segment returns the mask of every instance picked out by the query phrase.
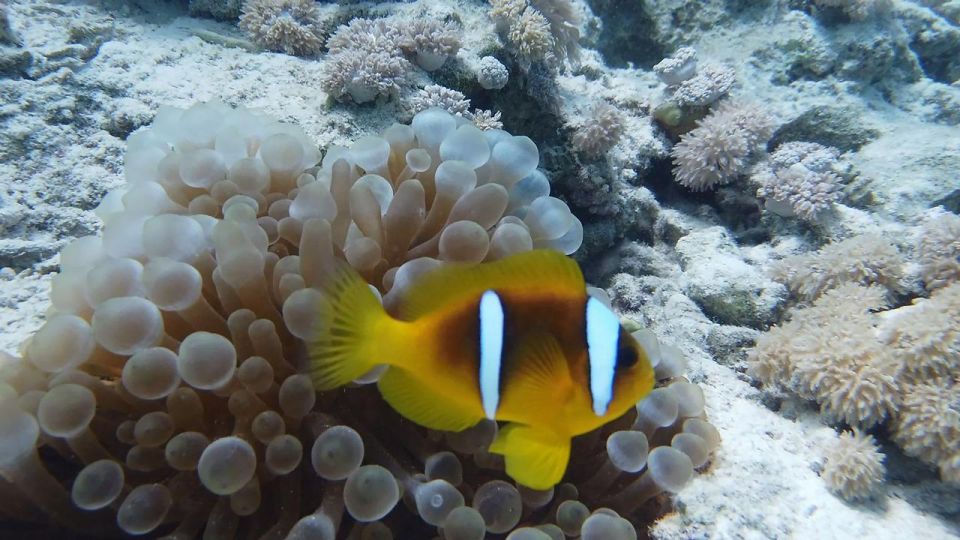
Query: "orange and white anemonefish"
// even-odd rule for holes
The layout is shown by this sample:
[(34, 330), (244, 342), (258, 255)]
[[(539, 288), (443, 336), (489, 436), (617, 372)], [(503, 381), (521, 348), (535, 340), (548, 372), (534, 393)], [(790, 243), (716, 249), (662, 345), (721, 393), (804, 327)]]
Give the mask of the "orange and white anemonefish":
[(521, 484), (534, 489), (549, 489), (562, 479), (570, 456), (571, 437), (593, 430), (623, 414), (653, 389), (654, 373), (647, 353), (623, 327), (611, 309), (586, 293), (586, 284), (576, 262), (553, 250), (534, 250), (489, 263), (443, 267), (426, 275), (404, 294), (395, 319), (386, 313), (374, 293), (357, 273), (344, 265), (329, 282), (318, 335), (310, 344), (312, 378), (318, 390), (329, 390), (348, 383), (383, 363), (389, 367), (377, 383), (384, 399), (403, 416), (423, 426), (438, 430), (461, 431), (488, 417), (505, 423), (488, 451), (504, 455), (507, 474)]

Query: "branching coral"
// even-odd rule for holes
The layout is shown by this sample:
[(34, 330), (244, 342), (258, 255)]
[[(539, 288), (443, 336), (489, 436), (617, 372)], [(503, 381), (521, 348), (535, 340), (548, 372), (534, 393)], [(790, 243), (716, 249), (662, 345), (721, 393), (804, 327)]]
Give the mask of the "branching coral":
[(603, 102), (597, 102), (589, 110), (579, 125), (573, 126), (574, 130), (571, 141), (574, 147), (580, 152), (588, 156), (595, 157), (603, 155), (617, 144), (624, 130), (623, 117), (615, 107)]
[[(368, 373), (349, 388), (318, 395), (303, 369), (305, 345), (323, 308), (320, 289), (336, 264), (351, 264), (381, 293), (387, 308), (419, 275), (448, 262), (480, 262), (541, 246), (572, 252), (579, 246), (583, 228), (562, 202), (549, 196), (549, 183), (537, 169), (538, 152), (531, 140), (499, 131), (485, 133), (437, 108), (418, 113), (411, 125), (393, 125), (381, 135), (362, 138), (348, 148), (329, 148), (323, 160), (303, 130), (245, 110), (210, 102), (183, 110), (163, 108), (151, 126), (130, 136), (125, 161), (126, 185), (108, 195), (96, 212), (104, 219), (103, 235), (80, 238), (63, 249), (48, 322), (23, 345), (23, 359), (3, 358), (0, 364), (0, 470), (14, 507), (27, 509), (20, 519), (54, 520), (68, 530), (96, 537), (166, 533), (178, 538), (251, 536), (314, 538), (391, 533), (386, 514), (402, 515), (404, 537), (431, 537), (441, 525), (447, 539), (509, 533), (521, 519), (592, 538), (610, 527), (635, 535), (627, 521), (590, 518), (590, 509), (610, 506), (629, 517), (652, 496), (681, 489), (720, 441), (715, 429), (703, 420), (703, 392), (682, 378), (682, 356), (647, 333), (638, 335), (655, 362), (659, 388), (622, 422), (625, 431), (597, 433), (577, 443), (566, 483), (549, 492), (535, 492), (506, 483), (502, 460), (486, 451), (498, 431), (489, 420), (460, 433), (431, 432), (402, 421), (369, 385), (381, 372)], [(402, 492), (411, 504), (398, 504)]]
[(836, 149), (809, 142), (789, 142), (782, 145), (757, 167), (750, 179), (759, 184), (757, 196), (765, 201), (765, 208), (786, 218), (795, 215), (807, 221), (815, 221), (835, 203), (839, 201), (842, 194), (840, 189), (841, 179), (833, 170), (840, 152)]
[(896, 248), (881, 236), (873, 234), (865, 234), (838, 242), (829, 244), (817, 251), (788, 257), (772, 266), (772, 276), (787, 285), (793, 293), (803, 300), (813, 300), (825, 291), (847, 282), (883, 285), (888, 291), (888, 295), (897, 295), (905, 290), (904, 262)]
[(842, 433), (834, 444), (825, 452), (826, 462), (823, 470), (822, 477), (831, 491), (849, 501), (855, 501), (869, 498), (875, 495), (885, 475), (884, 458), (872, 436), (856, 430)]
[(245, 0), (239, 26), (244, 29), (255, 43), (267, 49), (298, 56), (306, 56), (319, 54), (323, 41), (319, 12), (313, 0)]
[(491, 130), (503, 129), (503, 124), (500, 119), (502, 114), (499, 111), (495, 112), (483, 109), (479, 109), (474, 111), (472, 120), (475, 126), (484, 131)]
[(773, 130), (773, 120), (761, 110), (743, 103), (723, 102), (716, 110), (699, 122), (698, 127), (683, 136), (670, 152), (674, 163), (674, 174), (677, 182), (694, 191), (703, 191), (732, 181), (746, 170), (751, 155), (759, 149), (769, 138)]

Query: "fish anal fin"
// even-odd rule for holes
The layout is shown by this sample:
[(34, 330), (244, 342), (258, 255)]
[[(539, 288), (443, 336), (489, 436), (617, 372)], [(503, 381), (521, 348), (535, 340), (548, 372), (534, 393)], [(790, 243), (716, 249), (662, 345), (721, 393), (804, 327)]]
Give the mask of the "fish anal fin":
[(441, 395), (424, 384), (418, 381), (402, 368), (392, 367), (378, 380), (378, 387), (385, 400), (401, 415), (418, 424), (431, 429), (446, 431), (462, 431), (477, 424), (485, 417), (479, 403), (474, 407), (453, 401), (448, 397)]
[(574, 382), (571, 376), (567, 359), (557, 339), (550, 333), (543, 331), (536, 331), (525, 335), (505, 361), (505, 385), (501, 393), (501, 403), (497, 417), (507, 420), (527, 420), (531, 416), (542, 418), (544, 411), (560, 410), (572, 398), (574, 390)]
[(570, 439), (548, 431), (521, 424), (510, 423), (500, 429), (496, 438), (489, 448), (489, 452), (504, 455), (507, 474), (520, 484), (532, 489), (546, 490), (559, 483), (563, 477), (569, 460), (571, 443)]
[(560, 293), (585, 295), (585, 283), (579, 267), (575, 261), (559, 252), (548, 249), (539, 249), (514, 255), (495, 262), (468, 265), (452, 264), (426, 274), (408, 291), (401, 298), (399, 305), (399, 318), (410, 321), (432, 312), (438, 308), (462, 301), (478, 298), (486, 290), (520, 291), (526, 294), (549, 293), (555, 295)]

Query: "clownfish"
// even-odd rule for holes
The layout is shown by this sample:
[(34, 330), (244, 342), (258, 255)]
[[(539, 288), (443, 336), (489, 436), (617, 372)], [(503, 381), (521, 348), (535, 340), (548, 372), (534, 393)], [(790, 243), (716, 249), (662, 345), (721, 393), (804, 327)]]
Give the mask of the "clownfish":
[(389, 366), (376, 384), (384, 399), (403, 416), (427, 428), (457, 432), (471, 427), (486, 418), (504, 422), (488, 451), (504, 455), (507, 475), (531, 489), (548, 489), (561, 481), (569, 460), (572, 437), (589, 432), (622, 415), (653, 389), (654, 371), (645, 349), (622, 327), (616, 314), (600, 300), (587, 295), (585, 282), (577, 262), (554, 250), (534, 250), (489, 263), (446, 266), (425, 275), (403, 295), (395, 317), (389, 315), (361, 276), (344, 264), (327, 284), (317, 336), (309, 343), (311, 377), (318, 390), (329, 390), (347, 384), (379, 365)]

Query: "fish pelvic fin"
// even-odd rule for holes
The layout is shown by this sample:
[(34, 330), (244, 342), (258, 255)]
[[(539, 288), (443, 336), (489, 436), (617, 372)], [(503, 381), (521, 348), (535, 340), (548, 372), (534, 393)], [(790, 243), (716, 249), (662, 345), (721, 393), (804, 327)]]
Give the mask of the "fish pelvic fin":
[(479, 403), (471, 404), (443, 395), (415, 377), (407, 370), (395, 367), (388, 370), (378, 381), (378, 387), (384, 399), (400, 414), (418, 424), (431, 429), (456, 432), (464, 430), (475, 425), (484, 418), (483, 410)]
[(532, 489), (545, 490), (554, 486), (562, 480), (570, 457), (571, 442), (570, 438), (542, 429), (520, 424), (510, 423), (500, 429), (496, 438), (489, 448), (489, 452), (504, 455), (507, 474), (520, 484)]
[(342, 386), (358, 378), (380, 364), (389, 363), (390, 359), (384, 352), (389, 350), (398, 332), (397, 323), (386, 312), (378, 299), (365, 280), (349, 264), (338, 264), (330, 279), (323, 286), (323, 298), (316, 336), (308, 345), (310, 360), (310, 374), (317, 390), (328, 390)]

